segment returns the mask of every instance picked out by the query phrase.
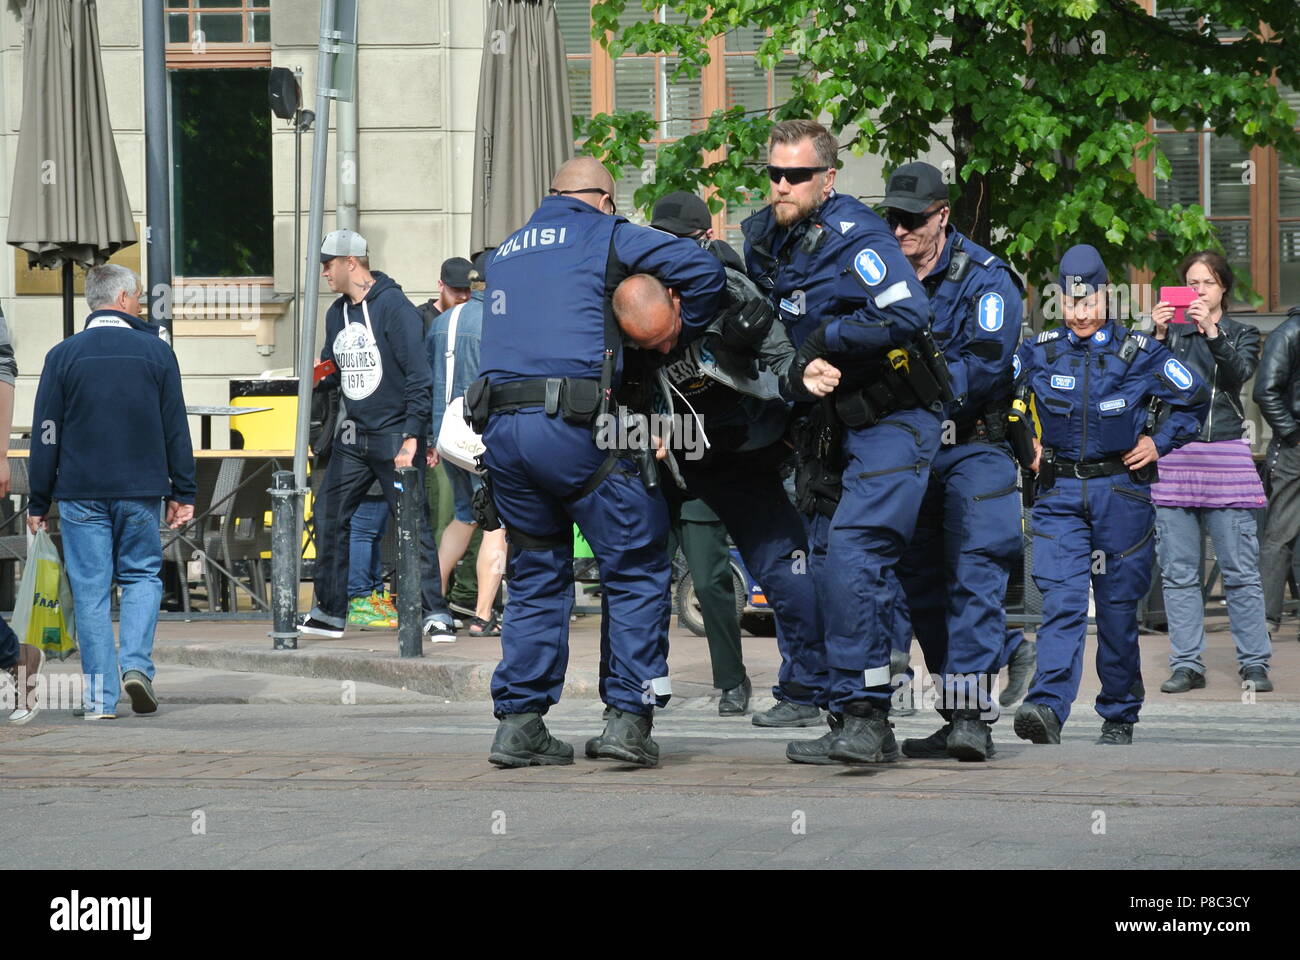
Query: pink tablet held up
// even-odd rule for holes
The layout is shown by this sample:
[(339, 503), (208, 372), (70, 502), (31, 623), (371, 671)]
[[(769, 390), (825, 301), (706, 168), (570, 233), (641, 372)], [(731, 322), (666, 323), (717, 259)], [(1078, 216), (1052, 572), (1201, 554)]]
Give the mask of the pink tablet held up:
[(1167, 303), (1175, 307), (1174, 316), (1172, 322), (1179, 323), (1191, 323), (1186, 318), (1186, 308), (1197, 299), (1197, 293), (1193, 288), (1185, 286), (1162, 287), (1160, 291), (1159, 300)]

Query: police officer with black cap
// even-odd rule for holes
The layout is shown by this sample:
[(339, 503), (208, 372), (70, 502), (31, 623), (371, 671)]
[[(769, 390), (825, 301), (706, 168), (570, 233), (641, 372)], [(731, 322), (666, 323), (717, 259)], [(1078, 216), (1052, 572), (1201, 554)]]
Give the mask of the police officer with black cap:
[[(1043, 596), (1043, 619), (1037, 634), (1037, 671), (1013, 724), (1018, 737), (1039, 744), (1058, 744), (1080, 683), (1087, 627), (1090, 583), (1095, 601), (1097, 632), (1097, 673), (1102, 686), (1094, 707), (1103, 720), (1099, 745), (1129, 745), (1145, 695), (1139, 660), (1137, 606), (1150, 587), (1156, 518), (1149, 491), (1159, 457), (1196, 438), (1210, 397), (1206, 384), (1153, 338), (1132, 331), (1108, 313), (1107, 270), (1096, 248), (1085, 244), (1071, 247), (1062, 258), (1055, 296), (1059, 298), (1066, 327), (1045, 331), (1019, 347), (1013, 365), (1017, 396), (1032, 397), (1043, 432), (1032, 467), (1037, 473), (1037, 493), (1032, 511), (1033, 577)], [(1169, 409), (1165, 420), (1153, 401)]]
[[(915, 631), (936, 686), (945, 726), (928, 738), (903, 741), (902, 750), (909, 758), (951, 757), (973, 761), (984, 761), (994, 753), (991, 729), (998, 708), (991, 700), (992, 682), (1004, 660), (1007, 633), (1003, 603), (1012, 564), (1021, 553), (1021, 526), (1016, 467), (1004, 438), (1011, 401), (1012, 359), (1020, 339), (1023, 294), (1019, 279), (1006, 263), (950, 226), (949, 187), (936, 167), (920, 161), (901, 165), (889, 178), (883, 205), (885, 217), (931, 300), (933, 335), (945, 353), (954, 398), (946, 405), (944, 429), (914, 535), (897, 568), (911, 622), (895, 636), (895, 649), (906, 654)], [(1033, 647), (1014, 632), (1013, 682), (1026, 683), (1032, 673)]]

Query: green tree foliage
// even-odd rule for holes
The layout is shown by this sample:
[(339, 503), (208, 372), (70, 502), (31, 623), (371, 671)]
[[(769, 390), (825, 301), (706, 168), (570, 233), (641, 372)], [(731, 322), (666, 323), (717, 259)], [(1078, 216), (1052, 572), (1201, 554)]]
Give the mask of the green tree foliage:
[[(1300, 5), (1294, 0), (1203, 0), (1184, 18), (1158, 19), (1130, 0), (960, 0), (940, 6), (905, 0), (865, 0), (850, 5), (803, 0), (680, 0), (667, 6), (686, 17), (686, 26), (650, 22), (655, 0), (643, 0), (644, 13), (628, 10), (626, 0), (607, 0), (593, 7), (593, 36), (603, 39), (612, 57), (626, 51), (667, 53), (682, 59), (672, 82), (689, 82), (709, 60), (708, 40), (742, 25), (771, 31), (757, 58), (769, 67), (791, 51), (800, 63), (791, 99), (770, 112), (717, 111), (692, 134), (658, 151), (655, 181), (638, 189), (635, 200), (644, 209), (667, 190), (717, 187), (717, 203), (743, 201), (746, 191), (768, 189), (759, 158), (772, 122), (783, 118), (828, 116), (843, 149), (882, 156), (889, 168), (937, 148), (952, 159), (955, 226), (1001, 253), (1029, 279), (1053, 277), (1060, 253), (1072, 243), (1093, 243), (1117, 277), (1126, 266), (1151, 268), (1166, 276), (1187, 250), (1220, 246), (1200, 206), (1161, 208), (1138, 189), (1133, 160), (1155, 156), (1155, 177), (1167, 180), (1171, 165), (1144, 127), (1151, 116), (1181, 131), (1210, 128), (1245, 145), (1273, 145), (1291, 162), (1300, 162), (1296, 118), (1269, 78), (1300, 90)], [(597, 116), (574, 125), (586, 148), (614, 170), (643, 162), (640, 141), (651, 137), (657, 119), (643, 112)], [(1224, 44), (1218, 36), (1245, 30), (1245, 38)], [(726, 158), (705, 164), (705, 153), (723, 149)]]

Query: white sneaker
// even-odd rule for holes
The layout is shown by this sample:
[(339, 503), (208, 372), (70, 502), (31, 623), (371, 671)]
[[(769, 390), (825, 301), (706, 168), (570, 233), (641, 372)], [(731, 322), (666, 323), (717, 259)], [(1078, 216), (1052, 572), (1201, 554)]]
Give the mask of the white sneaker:
[(423, 624), (423, 634), (431, 643), (452, 643), (456, 641), (455, 628), (440, 620), (431, 618)]

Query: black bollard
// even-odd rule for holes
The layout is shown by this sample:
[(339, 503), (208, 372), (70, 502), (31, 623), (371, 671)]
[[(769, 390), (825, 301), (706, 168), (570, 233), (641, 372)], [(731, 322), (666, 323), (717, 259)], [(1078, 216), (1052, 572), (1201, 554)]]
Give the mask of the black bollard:
[(295, 486), (293, 472), (280, 470), (273, 473), (273, 485), (269, 492), (272, 498), (272, 604), (273, 630), (271, 634), (274, 650), (294, 650), (298, 648), (295, 624), (297, 610), (298, 546), (295, 542), (296, 534), (296, 512), (301, 501)]
[(420, 472), (414, 466), (396, 470), (397, 514), (397, 553), (396, 576), (397, 604), (399, 621), (398, 634), (400, 656), (406, 658), (422, 656), (422, 609), (420, 563), (420, 538), (419, 533), (424, 501), (423, 491), (420, 486)]

